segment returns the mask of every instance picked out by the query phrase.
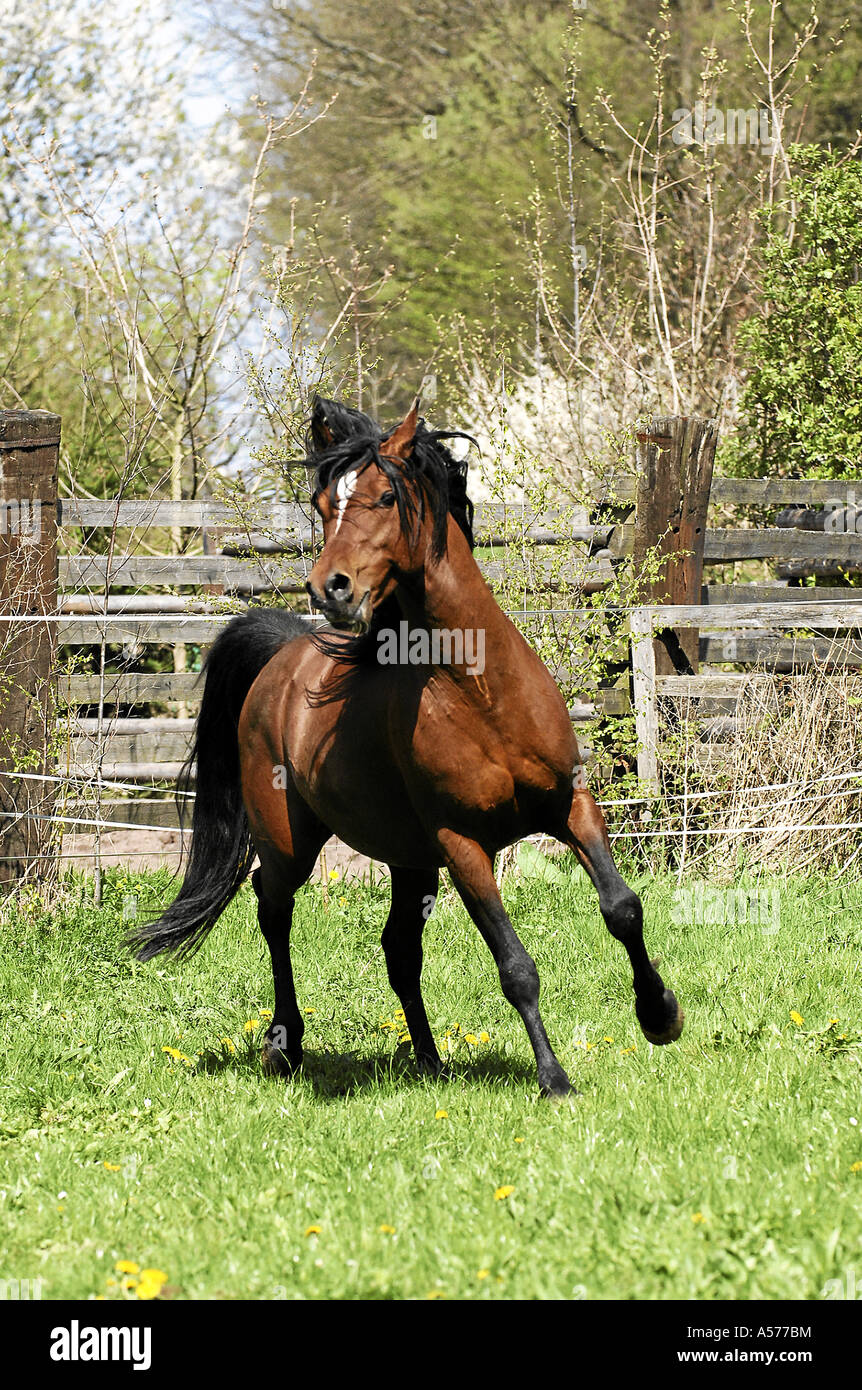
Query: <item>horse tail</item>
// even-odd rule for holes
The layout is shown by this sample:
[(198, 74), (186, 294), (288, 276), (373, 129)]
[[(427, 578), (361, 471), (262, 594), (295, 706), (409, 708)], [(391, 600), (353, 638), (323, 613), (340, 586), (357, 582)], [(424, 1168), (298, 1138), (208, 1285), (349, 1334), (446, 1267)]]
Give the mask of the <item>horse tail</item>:
[(242, 707), (256, 677), (282, 646), (309, 630), (301, 617), (278, 609), (254, 608), (233, 619), (215, 640), (206, 659), (204, 688), (191, 751), (178, 780), (178, 806), (182, 823), (182, 803), (196, 763), (196, 787), (189, 858), (183, 883), (174, 901), (159, 918), (136, 928), (126, 942), (142, 962), (167, 951), (184, 957), (196, 951), (249, 874), (255, 851), (242, 798), (237, 730)]

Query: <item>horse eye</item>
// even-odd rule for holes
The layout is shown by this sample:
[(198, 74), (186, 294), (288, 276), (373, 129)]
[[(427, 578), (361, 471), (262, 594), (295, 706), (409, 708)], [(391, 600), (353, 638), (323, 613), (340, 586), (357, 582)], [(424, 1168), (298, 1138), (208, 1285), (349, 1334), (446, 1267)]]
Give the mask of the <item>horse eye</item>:
[(387, 491), (379, 497), (378, 505), (382, 507), (390, 508), (394, 505), (396, 500), (395, 493), (392, 491)]

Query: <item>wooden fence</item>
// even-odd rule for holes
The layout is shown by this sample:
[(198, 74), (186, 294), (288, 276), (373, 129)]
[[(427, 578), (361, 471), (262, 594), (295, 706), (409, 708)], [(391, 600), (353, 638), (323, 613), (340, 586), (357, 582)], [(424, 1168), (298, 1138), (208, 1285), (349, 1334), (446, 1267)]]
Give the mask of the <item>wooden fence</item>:
[[(735, 701), (756, 677), (749, 673), (715, 672), (665, 676), (656, 670), (654, 633), (684, 622), (705, 629), (731, 629), (731, 635), (708, 636), (700, 643), (714, 659), (740, 664), (747, 660), (762, 667), (788, 667), (799, 672), (817, 660), (862, 667), (862, 644), (842, 644), (836, 649), (833, 639), (775, 640), (774, 630), (807, 629), (823, 633), (847, 632), (862, 629), (862, 592), (849, 589), (850, 599), (837, 602), (797, 598), (787, 602), (761, 602), (684, 606), (643, 606), (630, 611), (630, 630), (632, 642), (632, 692), (639, 746), (638, 771), (642, 791), (657, 794), (659, 787), (659, 736), (658, 697), (673, 696), (687, 701), (705, 699)], [(796, 590), (796, 594), (818, 592)]]
[[(235, 501), (57, 498), (59, 419), (44, 412), (0, 412), (0, 639), (6, 683), (0, 715), (0, 812), (3, 818), (1, 879), (16, 879), (38, 855), (38, 827), (50, 824), (176, 826), (176, 807), (165, 791), (187, 756), (200, 689), (195, 671), (141, 669), (157, 647), (207, 646), (230, 617), (226, 601), (273, 593), (294, 602), (303, 592), (321, 534), (308, 507), (247, 497)], [(631, 664), (614, 688), (587, 692), (570, 707), (578, 726), (600, 714), (610, 719), (635, 706), (641, 750), (637, 767), (646, 791), (655, 788), (658, 775), (658, 696), (732, 698), (743, 674), (714, 669), (727, 666), (801, 670), (828, 650), (829, 639), (785, 637), (798, 628), (820, 633), (862, 627), (857, 589), (835, 586), (801, 589), (796, 586), (807, 570), (819, 567), (821, 574), (862, 569), (862, 534), (835, 528), (799, 529), (799, 517), (822, 517), (822, 507), (862, 488), (862, 482), (711, 479), (716, 432), (710, 421), (657, 420), (638, 436), (634, 474), (603, 481), (586, 522), (561, 510), (533, 515), (492, 503), (476, 506), (477, 559), (492, 587), (502, 584), (514, 555), (528, 569), (531, 615), (552, 611), (555, 594), (607, 592), (626, 561), (653, 548), (661, 560), (646, 606), (616, 601), (617, 626), (631, 634)], [(704, 582), (713, 567), (758, 560), (777, 562), (777, 576), (763, 582)], [(785, 508), (781, 525), (710, 526), (708, 513)], [(91, 669), (58, 674), (57, 653), (89, 652)], [(184, 533), (184, 554), (145, 553), (166, 546), (177, 527)], [(848, 647), (841, 660), (862, 667), (862, 644)], [(46, 754), (37, 734), (55, 725), (59, 732)], [(591, 616), (574, 606), (564, 610), (570, 627)], [(153, 715), (150, 706), (167, 706), (169, 713)], [(34, 754), (24, 771), (21, 751)]]

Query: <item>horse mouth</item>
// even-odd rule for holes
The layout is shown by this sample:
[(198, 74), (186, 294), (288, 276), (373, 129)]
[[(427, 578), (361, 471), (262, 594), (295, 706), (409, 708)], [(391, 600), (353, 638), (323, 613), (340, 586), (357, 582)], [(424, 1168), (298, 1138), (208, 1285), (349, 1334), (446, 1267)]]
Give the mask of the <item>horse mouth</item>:
[(353, 606), (331, 600), (318, 601), (312, 593), (312, 604), (319, 609), (332, 627), (339, 631), (348, 632), (358, 636), (363, 635), (368, 631), (371, 623), (372, 609), (370, 590), (367, 590), (359, 602)]

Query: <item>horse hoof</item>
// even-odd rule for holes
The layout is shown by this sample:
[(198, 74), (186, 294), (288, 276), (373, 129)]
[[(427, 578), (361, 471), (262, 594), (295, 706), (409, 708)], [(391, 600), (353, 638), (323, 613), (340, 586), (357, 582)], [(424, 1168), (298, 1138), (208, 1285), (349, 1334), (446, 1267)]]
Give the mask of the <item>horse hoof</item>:
[(684, 1013), (674, 995), (670, 990), (665, 990), (663, 996), (662, 1003), (664, 1015), (660, 1025), (654, 1029), (647, 1026), (637, 1009), (639, 1022), (644, 1036), (651, 1044), (663, 1046), (676, 1041), (682, 1033), (684, 1024)]
[(452, 1069), (439, 1058), (422, 1057), (417, 1059), (417, 1069), (420, 1074), (432, 1080), (451, 1081), (453, 1077)]
[(297, 1074), (302, 1062), (302, 1057), (295, 1061), (290, 1059), (282, 1050), (265, 1041), (261, 1053), (261, 1062), (264, 1073), (289, 1079)]
[(565, 1073), (561, 1073), (561, 1075), (540, 1084), (540, 1092), (543, 1097), (550, 1100), (558, 1100), (567, 1097), (575, 1097), (581, 1094), (571, 1083)]

